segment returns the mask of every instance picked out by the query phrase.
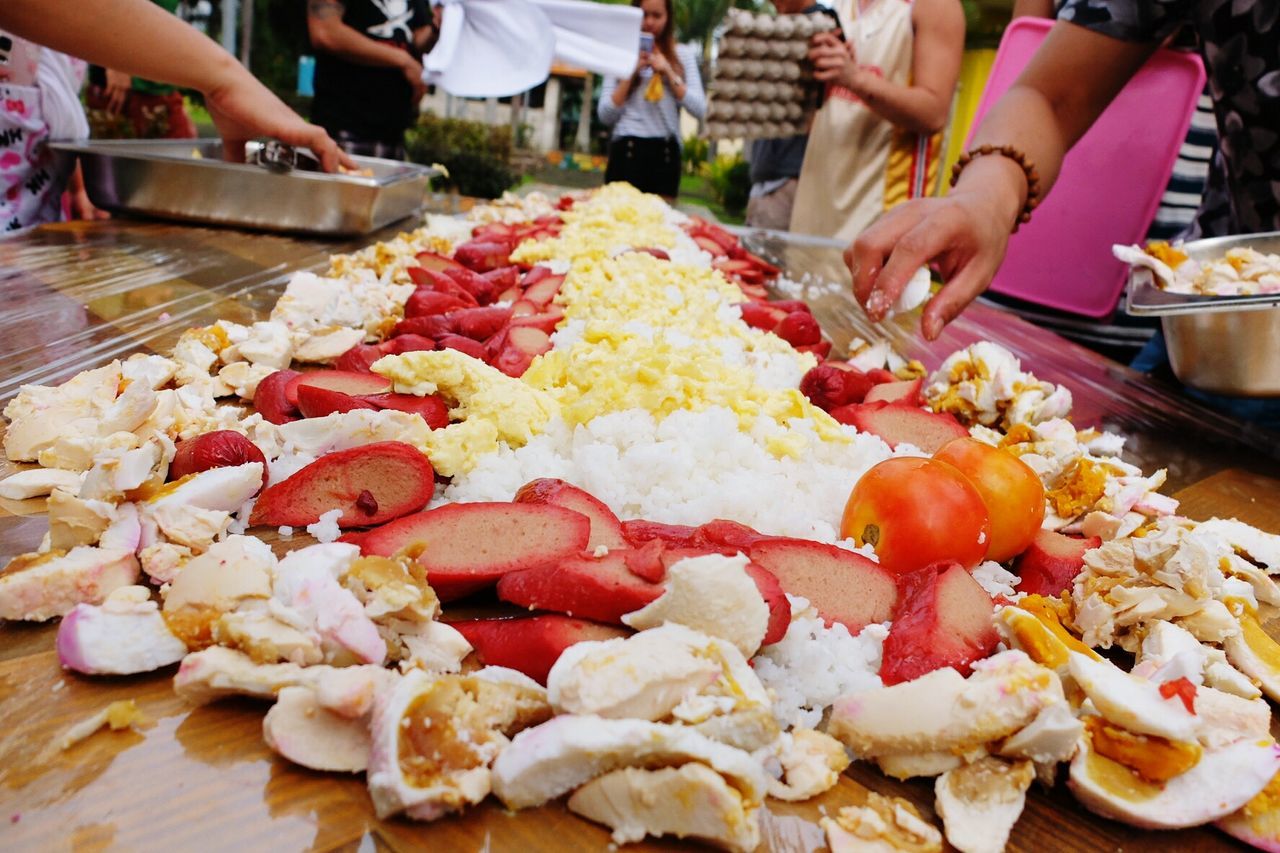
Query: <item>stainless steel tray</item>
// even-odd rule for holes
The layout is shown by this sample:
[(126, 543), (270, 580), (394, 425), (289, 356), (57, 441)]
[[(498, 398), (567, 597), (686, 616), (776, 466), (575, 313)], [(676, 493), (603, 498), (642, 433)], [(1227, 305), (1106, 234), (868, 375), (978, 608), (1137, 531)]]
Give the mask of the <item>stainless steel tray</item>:
[(359, 167), (372, 174), (328, 174), (316, 171), (270, 169), (252, 162), (260, 146), (249, 142), (245, 163), (224, 161), (222, 141), (216, 139), (187, 140), (99, 141), (50, 144), (62, 156), (78, 156), (83, 166), (88, 195), (96, 206), (115, 212), (129, 212), (162, 218), (288, 232), (347, 235), (368, 233), (420, 210), (434, 170), (414, 164), (368, 157), (353, 157)]
[[(1128, 314), (1135, 316), (1163, 316), (1211, 312), (1230, 312), (1260, 310), (1280, 305), (1280, 294), (1262, 294), (1247, 296), (1219, 296), (1172, 293), (1158, 287), (1150, 270), (1143, 268), (1131, 269), (1125, 307)], [(1232, 248), (1248, 247), (1263, 253), (1280, 254), (1280, 232), (1261, 233), (1202, 239), (1181, 244), (1180, 248), (1194, 259), (1203, 260), (1219, 258)]]
[[(1178, 379), (1190, 386), (1205, 391), (1233, 396), (1271, 398), (1280, 397), (1280, 309), (1280, 293), (1245, 296), (1214, 296), (1171, 293), (1156, 287), (1151, 270), (1133, 269), (1125, 309), (1132, 316), (1160, 316), (1171, 367)], [(1191, 241), (1179, 247), (1196, 260), (1218, 258), (1231, 248), (1248, 247), (1264, 253), (1280, 253), (1280, 232), (1271, 232)]]

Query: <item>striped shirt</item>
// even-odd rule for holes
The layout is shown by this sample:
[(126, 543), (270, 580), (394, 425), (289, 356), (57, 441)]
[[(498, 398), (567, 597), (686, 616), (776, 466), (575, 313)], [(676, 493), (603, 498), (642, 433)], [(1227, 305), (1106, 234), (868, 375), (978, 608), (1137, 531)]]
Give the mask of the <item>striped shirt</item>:
[(1186, 136), (1154, 219), (1147, 233), (1147, 240), (1172, 240), (1190, 227), (1200, 206), (1210, 166), (1217, 144), (1217, 125), (1211, 97), (1206, 90), (1199, 98)]
[(600, 120), (612, 129), (611, 137), (674, 138), (682, 142), (679, 121), (679, 111), (681, 106), (697, 119), (703, 118), (706, 110), (706, 98), (697, 63), (698, 56), (696, 48), (690, 45), (676, 45), (676, 53), (683, 67), (682, 77), (686, 87), (685, 98), (678, 103), (669, 86), (664, 86), (663, 98), (655, 102), (645, 100), (644, 93), (653, 74), (652, 69), (646, 68), (641, 72), (639, 83), (631, 90), (625, 103), (620, 107), (613, 102), (613, 94), (619, 83), (618, 78), (605, 76), (597, 109)]

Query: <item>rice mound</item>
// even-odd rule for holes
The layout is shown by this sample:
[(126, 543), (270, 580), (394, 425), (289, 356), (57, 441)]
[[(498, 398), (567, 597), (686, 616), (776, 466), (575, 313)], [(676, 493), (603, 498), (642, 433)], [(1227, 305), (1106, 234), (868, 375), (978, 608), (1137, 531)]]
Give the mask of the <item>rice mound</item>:
[[(751, 432), (741, 432), (739, 416), (725, 407), (712, 407), (701, 411), (677, 410), (659, 421), (647, 411), (634, 409), (602, 415), (574, 428), (554, 418), (542, 433), (517, 450), (502, 445), (442, 491), (444, 502), (507, 501), (528, 481), (543, 477), (559, 478), (586, 490), (609, 506), (621, 519), (642, 518), (666, 523), (696, 525), (718, 518), (741, 522), (765, 534), (799, 537), (830, 543), (837, 542), (840, 518), (852, 486), (872, 466), (894, 454), (881, 439), (844, 427), (850, 443), (820, 441), (808, 419), (790, 419), (784, 428), (770, 418), (758, 417)], [(790, 431), (800, 433), (807, 439), (799, 458), (777, 458), (767, 447), (768, 439)]]
[(888, 633), (888, 624), (871, 624), (854, 637), (845, 625), (835, 622), (828, 629), (803, 597), (787, 595), (792, 607), (792, 621), (784, 638), (776, 644), (764, 647), (752, 661), (753, 670), (765, 686), (775, 692), (774, 715), (785, 727), (817, 728), (827, 709), (842, 695), (883, 687), (878, 674), (881, 663), (883, 642)]

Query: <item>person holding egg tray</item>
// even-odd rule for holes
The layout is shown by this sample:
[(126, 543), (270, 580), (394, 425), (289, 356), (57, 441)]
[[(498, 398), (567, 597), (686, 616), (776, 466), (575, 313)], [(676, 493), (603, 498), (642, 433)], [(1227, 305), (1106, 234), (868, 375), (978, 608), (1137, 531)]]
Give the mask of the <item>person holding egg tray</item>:
[(632, 4), (643, 11), (640, 58), (631, 77), (623, 79), (606, 76), (598, 106), (598, 117), (612, 129), (605, 182), (626, 181), (641, 190), (673, 200), (678, 195), (681, 172), (682, 155), (679, 115), (682, 108), (699, 120), (705, 115), (706, 99), (697, 64), (697, 52), (692, 46), (675, 44), (672, 0), (632, 0)]

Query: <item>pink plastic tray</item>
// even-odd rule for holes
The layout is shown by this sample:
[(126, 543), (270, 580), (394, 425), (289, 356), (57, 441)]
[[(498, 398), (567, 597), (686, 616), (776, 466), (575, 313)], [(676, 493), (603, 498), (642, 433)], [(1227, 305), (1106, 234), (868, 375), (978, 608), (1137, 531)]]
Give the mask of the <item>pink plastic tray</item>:
[[(1117, 306), (1128, 270), (1111, 255), (1111, 244), (1142, 242), (1168, 181), (1206, 78), (1198, 55), (1161, 49), (1146, 63), (1067, 156), (1055, 186), (1027, 224), (1010, 240), (1007, 256), (992, 284), (992, 290), (1048, 307), (1092, 317), (1105, 317)], [(1019, 17), (1005, 31), (973, 126), (1014, 82), (1054, 24), (1051, 20)]]

